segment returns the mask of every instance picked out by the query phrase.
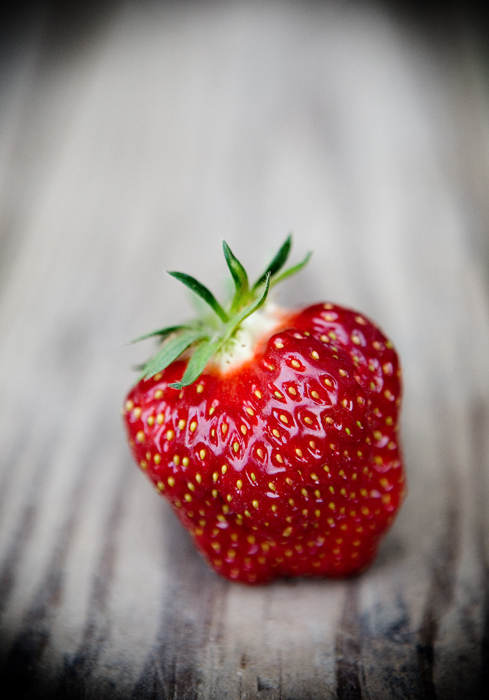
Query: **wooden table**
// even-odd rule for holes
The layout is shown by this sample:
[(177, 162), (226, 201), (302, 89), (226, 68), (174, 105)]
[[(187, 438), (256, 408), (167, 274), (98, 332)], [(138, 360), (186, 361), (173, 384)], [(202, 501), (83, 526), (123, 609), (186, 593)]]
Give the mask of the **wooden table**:
[[(489, 696), (489, 558), (488, 543), (489, 321), (488, 264), (489, 188), (487, 70), (476, 39), (462, 25), (433, 32), (413, 18), (375, 4), (244, 2), (218, 3), (110, 2), (99, 13), (89, 4), (87, 22), (62, 22), (42, 9), (5, 29), (1, 55), (0, 148), (0, 661), (2, 695), (13, 680), (13, 698), (223, 698), (301, 700), (320, 698), (470, 699)], [(163, 270), (182, 268), (218, 290), (226, 271), (219, 247), (222, 237), (256, 274), (291, 229), (295, 232), (295, 259), (315, 249), (309, 269), (280, 293), (284, 305), (331, 299), (373, 316), (397, 344), (405, 371), (403, 438), (410, 495), (371, 570), (349, 581), (289, 580), (255, 588), (229, 584), (210, 572), (169, 510), (132, 463), (121, 426), (120, 404), (134, 376), (129, 367), (143, 360), (150, 347), (123, 345), (132, 337), (192, 313), (184, 291)]]

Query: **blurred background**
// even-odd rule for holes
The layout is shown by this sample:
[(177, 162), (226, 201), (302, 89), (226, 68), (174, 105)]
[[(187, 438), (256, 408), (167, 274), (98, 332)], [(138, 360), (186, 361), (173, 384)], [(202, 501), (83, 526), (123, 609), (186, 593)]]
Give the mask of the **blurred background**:
[[(48, 689), (59, 696), (164, 697), (242, 697), (310, 697), (346, 697), (347, 680), (370, 697), (472, 697), (488, 688), (489, 610), (486, 504), (489, 377), (489, 31), (478, 2), (285, 1), (43, 0), (12, 4), (0, 25), (0, 668), (30, 698)], [(353, 592), (349, 584), (277, 586), (253, 594), (219, 583), (192, 550), (189, 541), (131, 463), (120, 424), (119, 406), (134, 377), (131, 366), (145, 359), (152, 346), (123, 346), (134, 337), (192, 314), (185, 290), (163, 273), (167, 268), (191, 273), (223, 296), (225, 272), (220, 240), (225, 239), (253, 276), (258, 274), (289, 232), (294, 232), (295, 261), (314, 249), (307, 271), (277, 291), (279, 304), (297, 306), (326, 299), (357, 308), (376, 320), (397, 345), (405, 371), (404, 439), (410, 495), (376, 565)], [(266, 597), (269, 612), (255, 620), (268, 630), (258, 644), (240, 613), (250, 603), (258, 610)], [(292, 614), (287, 627), (282, 613), (289, 596), (303, 600), (301, 633)], [(292, 670), (276, 681), (278, 652)], [(346, 629), (357, 641), (353, 649), (343, 644)], [(403, 677), (404, 691), (393, 687), (396, 677)]]

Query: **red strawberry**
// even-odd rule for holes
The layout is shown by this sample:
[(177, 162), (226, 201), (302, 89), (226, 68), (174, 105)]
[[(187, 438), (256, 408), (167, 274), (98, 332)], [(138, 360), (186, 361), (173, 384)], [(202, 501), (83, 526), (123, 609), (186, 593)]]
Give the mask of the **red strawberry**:
[(373, 561), (379, 542), (399, 508), (405, 489), (397, 431), (400, 400), (400, 368), (395, 350), (380, 330), (362, 315), (327, 302), (297, 311), (284, 311), (265, 302), (270, 286), (302, 268), (308, 259), (279, 275), (290, 250), (290, 236), (264, 274), (251, 289), (244, 269), (224, 242), (225, 257), (237, 287), (229, 312), (224, 310), (204, 286), (182, 273), (171, 273), (203, 298), (215, 312), (211, 318), (154, 332), (163, 339), (159, 353), (145, 365), (142, 378), (125, 399), (124, 416), (134, 458), (161, 494), (165, 496), (211, 566), (226, 578), (247, 583), (262, 583), (274, 577), (312, 575), (348, 575), (362, 570)]

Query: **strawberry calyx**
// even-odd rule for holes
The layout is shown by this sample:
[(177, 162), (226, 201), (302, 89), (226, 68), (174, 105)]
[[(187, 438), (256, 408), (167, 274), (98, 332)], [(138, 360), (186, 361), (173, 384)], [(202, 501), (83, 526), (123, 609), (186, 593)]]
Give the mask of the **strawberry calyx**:
[[(311, 252), (299, 263), (282, 271), (291, 250), (292, 236), (289, 235), (267, 268), (251, 287), (246, 271), (224, 240), (223, 243), (224, 256), (235, 286), (235, 293), (226, 308), (221, 305), (209, 289), (193, 277), (184, 273), (171, 271), (170, 275), (181, 282), (208, 305), (213, 313), (185, 324), (166, 327), (138, 337), (132, 343), (156, 336), (161, 342), (159, 349), (144, 365), (139, 379), (149, 379), (165, 369), (183, 354), (188, 358), (188, 364), (181, 380), (170, 385), (173, 389), (181, 389), (193, 383), (201, 374), (211, 359), (215, 359), (224, 353), (232, 353), (238, 337), (246, 334), (249, 326), (247, 320), (265, 306), (271, 287), (300, 271), (308, 263)], [(274, 321), (267, 321), (267, 314), (262, 314), (263, 318), (255, 325), (259, 327)]]

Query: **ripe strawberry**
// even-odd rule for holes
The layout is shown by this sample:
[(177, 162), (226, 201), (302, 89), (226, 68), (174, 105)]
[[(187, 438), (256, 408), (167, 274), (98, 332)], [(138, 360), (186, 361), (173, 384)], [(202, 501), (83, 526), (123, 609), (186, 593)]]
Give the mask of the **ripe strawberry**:
[(207, 289), (188, 275), (170, 272), (205, 300), (215, 313), (210, 318), (150, 333), (163, 339), (159, 353), (145, 365), (142, 377), (127, 397), (123, 411), (130, 444), (136, 461), (160, 493), (165, 496), (211, 566), (226, 578), (247, 583), (262, 583), (277, 576), (346, 575), (360, 571), (373, 561), (378, 544), (398, 509), (405, 490), (397, 430), (400, 401), (400, 371), (396, 352), (383, 334), (362, 314), (325, 302), (297, 311), (285, 311), (265, 302), (270, 286), (301, 269), (309, 258), (280, 274), (292, 244), (289, 236), (263, 276), (250, 289), (245, 271), (224, 242), (224, 253), (237, 289), (229, 311), (225, 311)]

